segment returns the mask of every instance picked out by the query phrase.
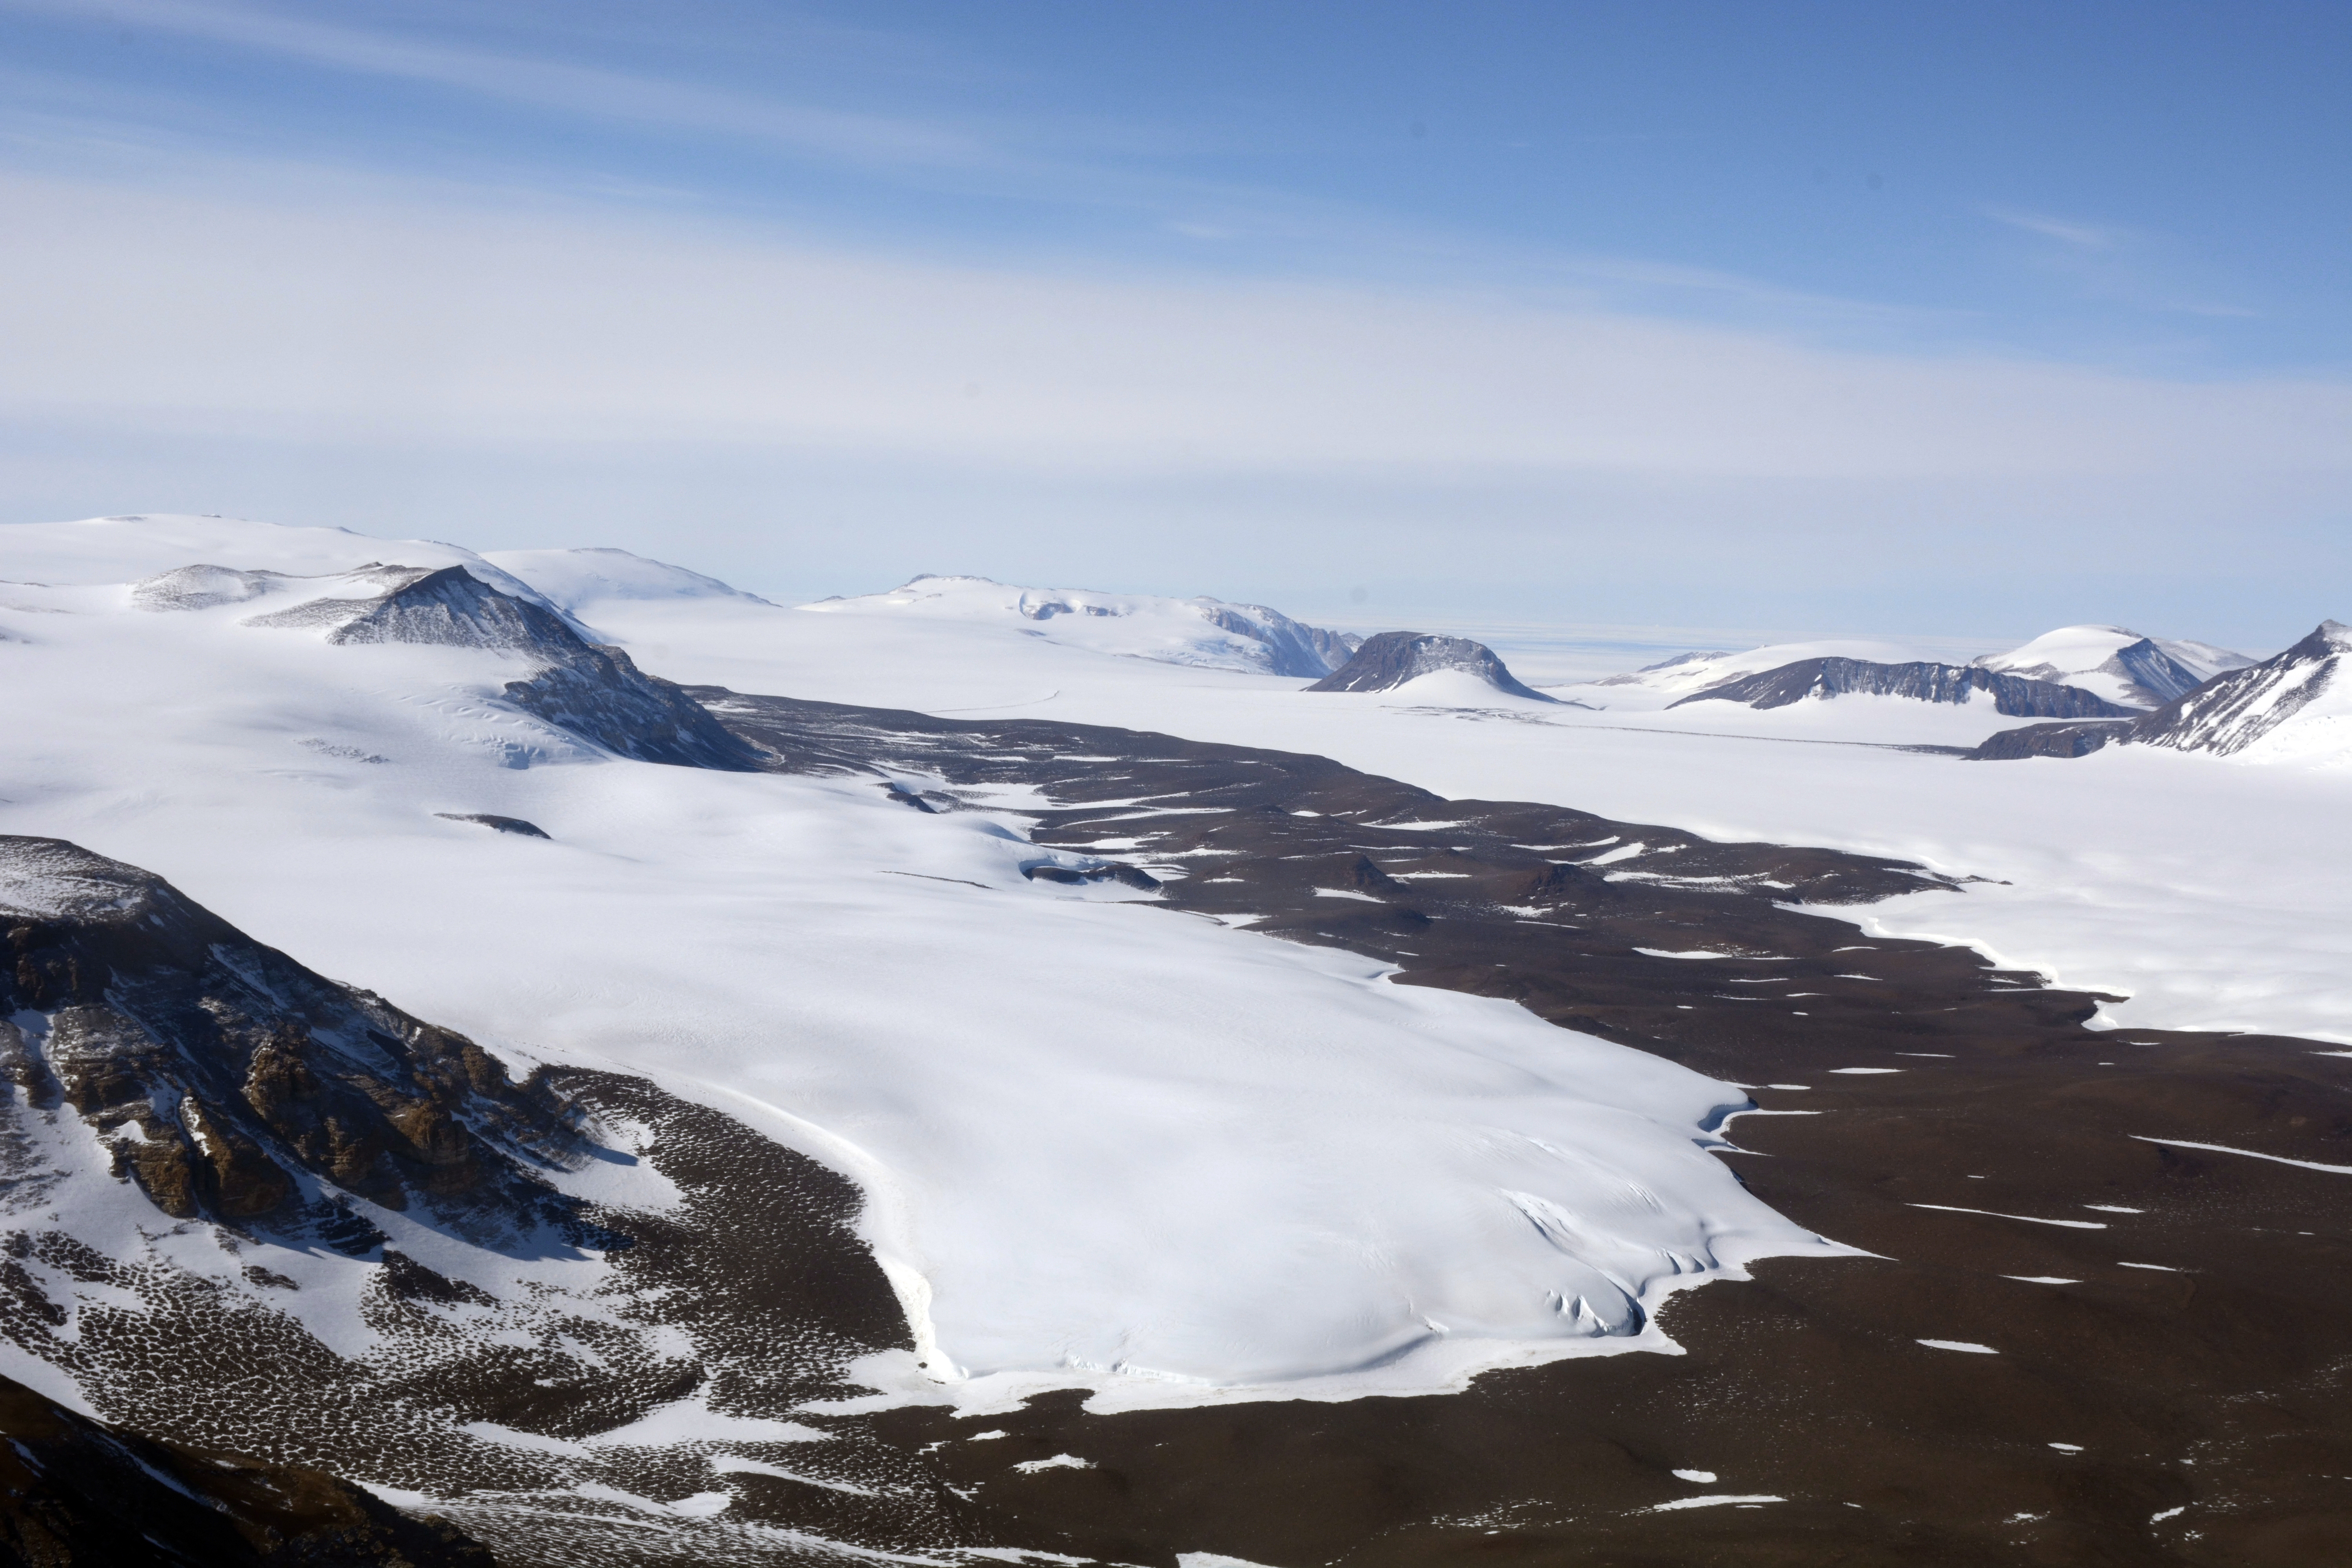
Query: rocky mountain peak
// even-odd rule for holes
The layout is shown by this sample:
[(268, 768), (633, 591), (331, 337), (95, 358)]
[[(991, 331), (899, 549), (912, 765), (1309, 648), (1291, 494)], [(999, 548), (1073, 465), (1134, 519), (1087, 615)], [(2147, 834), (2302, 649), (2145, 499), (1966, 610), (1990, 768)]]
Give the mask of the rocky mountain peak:
[(1391, 690), (1424, 676), (1445, 671), (1462, 671), (1505, 694), (1546, 703), (1555, 700), (1524, 685), (1514, 677), (1498, 656), (1483, 644), (1468, 638), (1401, 631), (1381, 633), (1365, 639), (1342, 667), (1306, 689), (1318, 692)]

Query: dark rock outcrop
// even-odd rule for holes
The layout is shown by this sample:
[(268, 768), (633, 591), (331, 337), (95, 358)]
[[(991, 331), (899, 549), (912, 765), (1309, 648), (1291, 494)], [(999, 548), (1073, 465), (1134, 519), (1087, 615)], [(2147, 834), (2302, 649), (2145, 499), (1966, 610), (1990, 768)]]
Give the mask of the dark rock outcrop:
[(551, 836), (529, 820), (492, 814), (441, 812), (434, 815), (444, 819), (468, 823), (490, 828), (499, 833), (547, 839)]
[(2087, 754), (2118, 740), (2129, 739), (2135, 721), (2092, 721), (2080, 722), (2030, 725), (2000, 731), (1963, 755), (1972, 760), (2014, 760), (2035, 756), (2075, 757)]
[[(2105, 676), (2118, 684), (2120, 700), (2149, 710), (2184, 695), (2215, 675), (2256, 662), (2229, 650), (2208, 645), (2150, 637), (2117, 626), (2065, 627), (2007, 654), (1980, 656), (1969, 663), (1996, 672), (2062, 684), (2082, 684), (2084, 676)], [(2081, 664), (2083, 641), (2115, 639), (2108, 656), (2094, 667)], [(2053, 652), (2066, 658), (2071, 668), (2046, 657)]]
[(1306, 689), (1317, 692), (1391, 690), (1422, 676), (1449, 670), (1465, 671), (1503, 693), (1544, 703), (1556, 700), (1520, 683), (1491, 649), (1471, 639), (1406, 632), (1386, 632), (1365, 639), (1344, 666)]
[(1788, 706), (1808, 698), (1858, 694), (1889, 695), (1937, 703), (1964, 703), (1978, 690), (1992, 694), (1996, 711), (2007, 716), (2053, 719), (2128, 718), (2135, 712), (2077, 688), (1995, 672), (1973, 666), (1958, 666), (1924, 661), (1897, 664), (1830, 657), (1798, 661), (1711, 687), (1671, 704), (1675, 708), (1699, 701), (1728, 700), (1763, 710)]
[(9, 1378), (0, 1380), (0, 1563), (55, 1568), (292, 1568), (298, 1565), (400, 1568), (492, 1568), (491, 1552), (446, 1522), (404, 1515), (358, 1487), (310, 1468), (271, 1464), (160, 1442), (81, 1416)]
[(576, 1142), (560, 1105), (518, 1083), (473, 1042), (411, 1017), (369, 994), (330, 983), (193, 904), (160, 878), (58, 840), (0, 837), (0, 1069), (7, 1100), (69, 1109), (94, 1129), (116, 1163), (164, 1213), (367, 1253), (381, 1238), (348, 1207), (347, 1193), (394, 1210), (415, 1208), (455, 1228), (480, 1234), (572, 1228), (569, 1205), (535, 1173)]
[(1055, 863), (1040, 863), (1022, 867), (1024, 878), (1033, 881), (1045, 881), (1066, 885), (1079, 885), (1112, 881), (1140, 890), (1156, 890), (1162, 886), (1161, 881), (1138, 868), (1119, 862), (1104, 862), (1099, 864), (1074, 868)]
[(580, 643), (575, 649), (551, 662), (528, 679), (509, 683), (503, 691), (506, 700), (522, 710), (619, 754), (637, 761), (740, 772), (756, 771), (761, 763), (759, 753), (728, 732), (671, 682), (642, 673), (625, 652), (614, 647)]

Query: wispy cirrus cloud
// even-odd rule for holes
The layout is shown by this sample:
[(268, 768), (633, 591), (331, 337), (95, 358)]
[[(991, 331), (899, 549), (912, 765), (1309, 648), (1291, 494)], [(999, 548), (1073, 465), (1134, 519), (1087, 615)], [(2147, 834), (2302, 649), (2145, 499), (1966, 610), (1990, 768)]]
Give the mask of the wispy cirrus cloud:
[(1020, 155), (1004, 139), (947, 120), (855, 111), (621, 70), (319, 20), (318, 15), (183, 0), (0, 0), (0, 10), (79, 22), (140, 28), (244, 48), (333, 70), (456, 89), (520, 106), (584, 118), (750, 138), (831, 160), (965, 170), (1015, 166)]
[(2046, 215), (1999, 207), (1985, 208), (1986, 216), (2012, 227), (2050, 239), (2081, 250), (2095, 251), (2112, 250), (2130, 238), (2130, 232), (2122, 228), (2054, 217)]
[(1993, 221), (2052, 243), (2036, 259), (2045, 269), (2073, 279), (2086, 297), (2147, 311), (2218, 319), (2252, 319), (2259, 312), (2233, 302), (2212, 300), (2178, 281), (2182, 267), (2164, 237), (2126, 226), (2093, 222), (2013, 208), (1986, 207), (1983, 214)]

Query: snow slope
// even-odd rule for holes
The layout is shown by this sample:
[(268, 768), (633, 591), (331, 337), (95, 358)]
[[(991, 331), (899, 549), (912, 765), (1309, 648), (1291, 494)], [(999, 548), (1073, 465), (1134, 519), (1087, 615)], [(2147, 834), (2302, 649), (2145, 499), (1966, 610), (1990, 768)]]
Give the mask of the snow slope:
[[(178, 521), (0, 530), (0, 576), (78, 584), (0, 591), (0, 831), (54, 836), (158, 872), (257, 939), (508, 1055), (620, 1065), (730, 1111), (859, 1179), (872, 1199), (866, 1223), (933, 1364), (976, 1406), (1055, 1384), (1097, 1386), (1108, 1405), (1222, 1397), (1254, 1387), (1336, 1396), (1453, 1386), (1477, 1367), (1664, 1342), (1647, 1316), (1661, 1296), (1763, 1255), (1837, 1251), (1754, 1202), (1706, 1150), (1714, 1120), (1745, 1094), (1656, 1058), (1552, 1027), (1505, 1002), (1386, 984), (1376, 963), (1152, 910), (1129, 890), (1033, 883), (1020, 870), (1041, 857), (1006, 810), (921, 815), (866, 784), (631, 763), (512, 704), (506, 693), (540, 667), (533, 647), (328, 640), (341, 620), (257, 625), (254, 603), (192, 591), (172, 610), (143, 609), (128, 579), (187, 562), (310, 575), (426, 552), (352, 535)], [(644, 597), (633, 574), (593, 598), (572, 606), (599, 620), (723, 640), (788, 691), (824, 685), (786, 673), (835, 628), (886, 629), (900, 659), (957, 661), (985, 645), (1109, 670), (1295, 693), (1296, 681), (1116, 658), (977, 628), (960, 618), (788, 611), (713, 589)], [(872, 1375), (905, 1395), (937, 1388), (903, 1355)], [(528, 820), (548, 838), (495, 833), (445, 813)]]
[(739, 599), (764, 605), (770, 602), (703, 574), (611, 547), (488, 552), (481, 558), (534, 588), (551, 602), (570, 611), (588, 602), (608, 599), (694, 599), (710, 597)]
[(210, 563), (245, 572), (312, 577), (346, 573), (383, 563), (429, 568), (460, 565), (499, 591), (552, 608), (558, 608), (529, 584), (463, 546), (430, 541), (385, 539), (341, 529), (290, 527), (229, 518), (178, 514), (100, 518), (68, 522), (7, 525), (0, 549), (0, 587), (24, 582), (57, 584), (127, 584), (187, 566)]
[(1353, 639), (1303, 624), (1265, 606), (1228, 604), (1208, 597), (1187, 599), (1011, 586), (980, 577), (924, 575), (887, 593), (827, 600), (803, 607), (826, 615), (961, 623), (1103, 653), (1181, 665), (1319, 679), (1347, 661)]
[(940, 712), (1038, 717), (1164, 730), (1193, 738), (1310, 752), (1456, 796), (1549, 801), (1627, 819), (1667, 822), (1720, 838), (1817, 844), (1899, 857), (1992, 882), (1874, 906), (1864, 917), (1870, 931), (1963, 942), (2063, 983), (2128, 995), (2108, 1016), (2130, 1025), (2278, 1031), (2352, 1043), (2352, 887), (2334, 868), (2352, 861), (2352, 823), (2343, 774), (2301, 763), (2257, 769), (2137, 745), (2084, 758), (1990, 763), (1876, 748), (1893, 744), (1971, 745), (2017, 721), (1975, 707), (1857, 695), (1759, 712), (1725, 703), (1664, 709), (1706, 681), (1805, 657), (1949, 657), (1949, 648), (1848, 642), (1786, 645), (1653, 672), (1644, 680), (1547, 688), (1604, 710), (1411, 703), (1401, 693), (1305, 695), (1286, 680), (1187, 671), (908, 618), (827, 616), (752, 607), (688, 616), (614, 603), (593, 606), (599, 626), (623, 638), (643, 662), (679, 680)]

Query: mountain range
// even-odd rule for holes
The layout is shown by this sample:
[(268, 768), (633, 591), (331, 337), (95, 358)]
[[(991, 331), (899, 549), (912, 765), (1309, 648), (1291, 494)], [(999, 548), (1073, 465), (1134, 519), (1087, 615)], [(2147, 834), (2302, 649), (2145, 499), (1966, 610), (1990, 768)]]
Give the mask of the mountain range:
[[(1538, 689), (1474, 640), (1396, 632), (1354, 641), (1252, 605), (1028, 590), (961, 577), (797, 609), (616, 551), (515, 552), (178, 518), (0, 529), (0, 1374), (22, 1471), (0, 1520), (60, 1561), (119, 1561), (126, 1518), (190, 1561), (1152, 1563), (1444, 1560), (1507, 1532), (1658, 1562), (1721, 1559), (1726, 1519), (1780, 1555), (2002, 1561), (2029, 1513), (2052, 1561), (2179, 1508), (2226, 1559), (2268, 1563), (2264, 1521), (2316, 1519), (2352, 1437), (2336, 1406), (2294, 1395), (2347, 1356), (2331, 1198), (2343, 1061), (2316, 1044), (2342, 1007), (2297, 964), (2336, 924), (2289, 871), (2333, 845), (2341, 626), (2145, 710), (2065, 679), (2099, 645), (2002, 667), (1824, 651), (1690, 657), (1637, 679)], [(1971, 769), (1944, 748), (1874, 738), (1889, 712), (1979, 724), (2007, 703), (2122, 744), (2087, 768)], [(2227, 887), (2154, 866), (2162, 919), (2122, 871), (2179, 841), (2147, 814), (2180, 795)], [(2199, 652), (2132, 637), (2104, 652), (2143, 691)], [(2240, 1011), (2207, 1025), (2183, 984)]]

